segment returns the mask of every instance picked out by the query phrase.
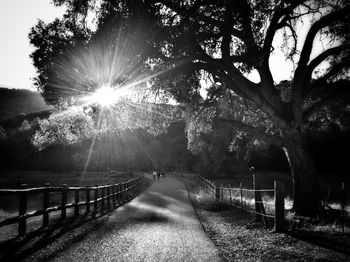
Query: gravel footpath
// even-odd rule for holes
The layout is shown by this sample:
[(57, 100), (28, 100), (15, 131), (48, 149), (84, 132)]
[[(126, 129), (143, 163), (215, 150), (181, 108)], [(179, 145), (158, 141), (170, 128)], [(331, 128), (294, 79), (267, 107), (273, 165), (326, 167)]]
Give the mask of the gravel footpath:
[(191, 261), (212, 262), (221, 261), (218, 250), (214, 244), (207, 236), (192, 206), (183, 182), (170, 177), (166, 177), (156, 181), (144, 192), (129, 203), (113, 212), (109, 216), (82, 227), (65, 234), (54, 242), (30, 256), (25, 261), (133, 261)]

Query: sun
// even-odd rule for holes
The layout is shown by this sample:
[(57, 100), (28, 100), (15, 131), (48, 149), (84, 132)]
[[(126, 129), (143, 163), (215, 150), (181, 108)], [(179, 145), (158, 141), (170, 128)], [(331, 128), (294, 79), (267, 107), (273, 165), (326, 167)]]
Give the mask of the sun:
[(98, 104), (103, 107), (111, 107), (117, 103), (122, 99), (122, 97), (126, 95), (126, 93), (124, 89), (113, 87), (109, 84), (102, 84), (100, 88), (96, 89), (94, 93), (83, 99), (89, 103), (94, 103)]
[(110, 85), (103, 85), (93, 93), (92, 97), (94, 101), (102, 106), (107, 107), (111, 106), (120, 100), (120, 94), (118, 94), (117, 90), (113, 89)]

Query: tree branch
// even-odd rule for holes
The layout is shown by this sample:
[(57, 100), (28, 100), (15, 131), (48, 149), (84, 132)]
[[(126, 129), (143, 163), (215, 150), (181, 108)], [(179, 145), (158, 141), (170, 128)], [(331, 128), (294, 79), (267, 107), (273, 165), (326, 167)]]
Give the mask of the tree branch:
[(346, 68), (350, 68), (350, 61), (343, 61), (345, 62), (341, 62), (333, 66), (326, 74), (312, 82), (309, 89), (308, 94), (318, 87), (324, 83), (326, 83), (328, 79), (329, 79), (338, 73), (342, 70)]
[(219, 118), (218, 120), (223, 123), (227, 123), (235, 127), (244, 132), (248, 133), (254, 137), (258, 139), (260, 139), (269, 144), (272, 144), (277, 146), (280, 147), (283, 145), (283, 141), (280, 137), (276, 135), (272, 135), (268, 134), (262, 129), (257, 128), (251, 125), (244, 123), (240, 121), (231, 119)]
[(343, 8), (330, 13), (324, 16), (314, 23), (311, 27), (308, 33), (303, 47), (301, 53), (297, 69), (296, 68), (295, 77), (296, 81), (298, 81), (300, 77), (301, 79), (304, 71), (305, 72), (306, 67), (309, 61), (310, 55), (312, 50), (313, 44), (314, 39), (319, 30), (329, 25), (335, 21), (340, 20), (350, 14), (350, 5)]
[(304, 83), (306, 83), (311, 80), (312, 73), (315, 68), (329, 56), (331, 55), (335, 55), (341, 52), (342, 50), (342, 46), (339, 46), (335, 47), (328, 49), (313, 59), (308, 65), (306, 69), (304, 79)]
[(267, 30), (263, 46), (263, 51), (265, 56), (265, 60), (267, 60), (268, 61), (270, 54), (271, 49), (273, 40), (276, 33), (285, 23), (287, 21), (285, 20), (281, 22), (279, 21), (284, 17), (290, 19), (289, 15), (297, 6), (301, 4), (305, 0), (294, 0), (296, 1), (292, 1), (290, 5), (283, 9), (280, 9), (283, 7), (279, 6), (275, 9), (275, 11), (273, 15), (272, 14), (271, 22)]
[(292, 92), (293, 115), (296, 122), (300, 122), (302, 119), (302, 100), (305, 74), (312, 50), (313, 44), (314, 39), (317, 33), (323, 28), (338, 20), (340, 20), (350, 14), (350, 5), (340, 9), (332, 12), (322, 17), (312, 25), (306, 37), (304, 45), (302, 49), (299, 61), (294, 76), (294, 80)]
[(219, 77), (220, 81), (226, 85), (226, 88), (233, 91), (240, 96), (249, 100), (253, 102), (267, 114), (278, 126), (282, 128), (286, 128), (287, 122), (281, 117), (284, 113), (285, 109), (287, 105), (277, 104), (272, 105), (270, 99), (274, 101), (274, 97), (267, 98), (267, 92), (263, 96), (261, 93), (261, 86), (252, 82), (245, 77), (243, 75), (239, 70), (232, 65), (229, 68), (223, 64), (220, 60), (216, 60), (205, 54), (202, 55), (207, 57), (202, 59), (207, 63), (201, 62), (194, 62), (196, 66), (200, 67), (215, 76)]

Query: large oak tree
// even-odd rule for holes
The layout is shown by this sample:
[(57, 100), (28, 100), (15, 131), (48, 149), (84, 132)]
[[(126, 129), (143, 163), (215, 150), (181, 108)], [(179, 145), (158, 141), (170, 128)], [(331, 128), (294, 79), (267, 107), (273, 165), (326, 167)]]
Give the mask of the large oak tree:
[[(350, 5), (345, 1), (291, 0), (270, 1), (248, 0), (167, 0), (121, 1), (104, 0), (95, 13), (99, 26), (96, 32), (85, 30), (87, 13), (96, 7), (96, 1), (55, 0), (55, 4), (67, 4), (68, 8), (66, 23), (61, 25), (57, 22), (55, 32), (64, 32), (65, 37), (58, 36), (65, 43), (79, 36), (77, 28), (83, 30), (83, 42), (99, 34), (108, 33), (104, 25), (115, 26), (122, 21), (114, 17), (127, 17), (130, 25), (140, 32), (140, 41), (134, 44), (143, 44), (148, 51), (142, 53), (137, 62), (143, 64), (150, 74), (158, 75), (153, 79), (154, 86), (162, 88), (178, 99), (190, 104), (199, 103), (198, 95), (199, 81), (204, 75), (213, 82), (210, 99), (215, 99), (215, 94), (225, 90), (248, 101), (272, 123), (274, 131), (258, 122), (243, 121), (244, 119), (226, 118), (222, 120), (260, 139), (279, 146), (285, 151), (292, 173), (294, 189), (294, 208), (297, 213), (303, 215), (314, 215), (319, 211), (320, 201), (320, 192), (313, 159), (305, 144), (305, 131), (311, 122), (317, 120), (321, 111), (333, 109), (333, 105), (344, 106), (349, 104), (348, 68), (349, 64), (349, 35)], [(51, 42), (50, 31), (44, 32), (51, 25), (43, 26), (39, 24), (31, 34), (32, 43), (39, 48), (33, 56), (39, 75), (36, 82), (47, 93), (56, 89), (49, 80), (53, 70), (45, 71), (48, 66), (56, 66), (45, 62), (60, 53), (51, 51), (61, 41)], [(284, 55), (282, 61), (288, 60), (294, 63), (295, 69), (288, 80), (278, 84), (274, 79), (276, 72), (272, 72), (270, 62), (276, 48), (277, 38), (282, 39)], [(324, 48), (315, 54), (315, 46), (323, 38)], [(257, 73), (259, 81), (252, 81), (251, 72)], [(63, 28), (68, 25), (73, 29), (69, 35)], [(306, 30), (299, 29), (302, 23), (311, 26)], [(131, 23), (130, 17), (145, 23)], [(47, 45), (41, 44), (42, 39)]]

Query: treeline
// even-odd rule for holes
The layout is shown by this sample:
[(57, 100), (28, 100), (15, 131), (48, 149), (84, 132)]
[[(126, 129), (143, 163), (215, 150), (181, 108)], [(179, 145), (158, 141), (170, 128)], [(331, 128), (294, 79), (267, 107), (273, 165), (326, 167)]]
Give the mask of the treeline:
[[(206, 139), (206, 146), (202, 146), (200, 150), (195, 155), (187, 149), (188, 143), (185, 131), (186, 124), (181, 121), (172, 124), (165, 133), (158, 136), (151, 135), (143, 129), (129, 130), (108, 133), (76, 145), (53, 145), (41, 151), (36, 150), (31, 143), (31, 138), (35, 130), (36, 117), (47, 117), (47, 112), (19, 117), (13, 121), (9, 120), (1, 122), (3, 135), (0, 139), (0, 169), (49, 170), (86, 170), (90, 171), (113, 170), (134, 170), (147, 171), (155, 169), (169, 170), (186, 170), (207, 175), (229, 175), (246, 170), (252, 166), (259, 170), (271, 170), (288, 171), (288, 163), (283, 151), (277, 147), (271, 146), (265, 148), (249, 150), (249, 154), (244, 150), (244, 144), (240, 145), (242, 152), (229, 150), (229, 140), (222, 129), (215, 130), (214, 135)], [(347, 157), (347, 151), (350, 145), (350, 132), (334, 129), (315, 134), (310, 134), (308, 138), (308, 145), (314, 156), (319, 173), (346, 173), (350, 170)]]
[(31, 138), (34, 131), (30, 129), (21, 132), (13, 130), (9, 132), (10, 134), (0, 140), (0, 160), (2, 169), (24, 169), (47, 170), (81, 170), (85, 169), (90, 171), (105, 170), (140, 170), (145, 171), (154, 169), (177, 170), (181, 169), (190, 170), (194, 157), (186, 148), (187, 142), (183, 132), (184, 124), (180, 122), (172, 125), (167, 132), (157, 137), (152, 135), (141, 129), (135, 130), (112, 132), (87, 140), (82, 143), (73, 145), (53, 145), (41, 151), (35, 149), (31, 143)]

